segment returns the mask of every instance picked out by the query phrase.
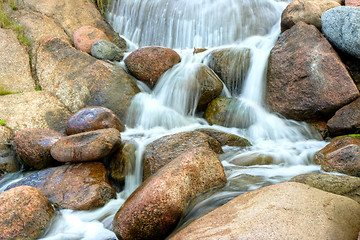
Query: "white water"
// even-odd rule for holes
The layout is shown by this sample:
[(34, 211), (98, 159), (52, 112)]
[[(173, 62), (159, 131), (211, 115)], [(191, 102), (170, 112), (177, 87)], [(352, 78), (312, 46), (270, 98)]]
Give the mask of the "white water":
[[(123, 140), (132, 140), (137, 144), (136, 165), (133, 173), (126, 177), (125, 189), (117, 195), (117, 199), (112, 200), (102, 208), (89, 211), (61, 210), (43, 239), (85, 239), (90, 240), (117, 239), (111, 229), (111, 222), (114, 215), (127, 198), (141, 183), (142, 169), (141, 162), (143, 151), (147, 144), (164, 135), (201, 128), (210, 128), (238, 135), (246, 138), (254, 145), (245, 149), (224, 146), (224, 154), (219, 155), (224, 167), (229, 183), (221, 189), (201, 195), (189, 205), (182, 221), (185, 223), (244, 192), (268, 185), (286, 181), (299, 174), (319, 171), (320, 167), (312, 164), (312, 158), (315, 152), (325, 146), (325, 142), (317, 140), (318, 136), (302, 123), (283, 119), (266, 111), (262, 106), (265, 86), (266, 69), (268, 56), (280, 33), (279, 18), (288, 1), (260, 0), (114, 0), (107, 18), (114, 28), (127, 39), (131, 50), (147, 45), (159, 45), (174, 48), (181, 56), (181, 62), (163, 75), (152, 91), (141, 84), (143, 91), (135, 97), (130, 108), (127, 129), (122, 135)], [(207, 56), (213, 49), (228, 48), (249, 48), (251, 54), (250, 65), (239, 94), (225, 88), (221, 96), (238, 98), (240, 103), (235, 110), (251, 123), (250, 127), (242, 129), (232, 119), (228, 119), (228, 127), (216, 126), (208, 126), (206, 122), (196, 110), (199, 89), (194, 77), (199, 64), (207, 64)], [(240, 166), (235, 163), (240, 159), (254, 154), (262, 154), (270, 157), (273, 162), (266, 165)], [(239, 188), (233, 187), (231, 183), (244, 177), (243, 173), (261, 179)], [(199, 54), (192, 55), (193, 48), (205, 47), (209, 50)]]

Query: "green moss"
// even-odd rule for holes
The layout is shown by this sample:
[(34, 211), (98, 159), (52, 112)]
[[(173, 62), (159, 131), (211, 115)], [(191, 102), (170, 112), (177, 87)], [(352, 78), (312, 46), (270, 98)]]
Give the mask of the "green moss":
[(6, 121), (4, 120), (0, 120), (0, 125), (2, 126), (6, 126)]
[(35, 90), (37, 91), (41, 91), (43, 90), (39, 87), (36, 87)]
[(24, 92), (23, 91), (17, 92), (13, 92), (3, 89), (5, 88), (0, 86), (0, 96), (12, 94), (16, 94)]

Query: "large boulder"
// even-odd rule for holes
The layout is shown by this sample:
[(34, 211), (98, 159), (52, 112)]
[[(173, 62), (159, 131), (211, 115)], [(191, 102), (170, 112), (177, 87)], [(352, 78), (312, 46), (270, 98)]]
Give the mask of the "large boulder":
[(124, 62), (128, 70), (133, 76), (139, 80), (145, 82), (150, 88), (154, 87), (157, 81), (163, 73), (181, 61), (180, 57), (177, 52), (171, 49), (163, 47), (155, 46), (149, 46), (145, 47), (141, 47), (130, 54), (125, 58)]
[(332, 193), (348, 197), (354, 200), (360, 204), (360, 177), (355, 177), (343, 175), (328, 174), (320, 173), (310, 173), (308, 174), (303, 174), (296, 176), (288, 181), (303, 183), (315, 188)]
[(51, 156), (58, 161), (63, 162), (79, 162), (92, 161), (99, 160), (109, 155), (113, 152), (120, 146), (121, 142), (121, 137), (120, 133), (117, 129), (113, 128), (107, 128), (88, 132), (80, 133), (65, 137), (53, 144), (50, 150)]
[(345, 6), (349, 6), (360, 7), (360, 2), (357, 0), (345, 0)]
[(342, 135), (356, 132), (360, 130), (360, 98), (358, 98), (358, 99), (351, 103), (345, 106), (338, 110), (335, 114), (327, 123), (328, 128), (331, 134), (336, 136), (337, 135)]
[(251, 53), (250, 49), (246, 48), (226, 48), (222, 49), (218, 49), (211, 52), (207, 57), (206, 61), (209, 66), (220, 78), (228, 89), (232, 94), (237, 95), (241, 93), (243, 83), (247, 74), (250, 64), (251, 57)]
[(67, 121), (71, 114), (69, 110), (60, 101), (60, 100), (51, 94), (45, 91), (35, 91), (25, 93), (0, 96), (0, 119), (6, 121), (6, 126), (12, 129), (14, 134), (23, 129), (30, 128), (48, 128), (60, 132), (64, 132)]
[(291, 183), (287, 182), (262, 188), (254, 191), (243, 194), (195, 221), (190, 224), (170, 238), (172, 240), (188, 239), (186, 240), (201, 239), (211, 240), (220, 239), (326, 239), (333, 240), (342, 239), (347, 240), (356, 239), (359, 231), (360, 219), (360, 204), (349, 198), (322, 191), (300, 183)]
[(211, 150), (207, 148), (195, 148), (181, 155), (165, 166), (145, 181), (126, 201), (116, 214), (113, 221), (113, 227), (115, 233), (119, 239), (143, 239), (164, 239), (175, 227), (180, 218), (185, 207), (191, 197), (208, 189), (226, 183), (226, 177), (221, 163), (216, 154)]
[(283, 32), (288, 29), (289, 29), (297, 23), (301, 21), (315, 26), (320, 30), (322, 29), (321, 22), (321, 17), (322, 13), (332, 8), (336, 7), (341, 6), (338, 2), (331, 0), (294, 0), (288, 5), (282, 13), (281, 20), (281, 31)]
[(218, 141), (221, 145), (222, 146), (226, 145), (231, 146), (246, 147), (251, 146), (251, 144), (247, 139), (237, 136), (237, 135), (224, 132), (212, 129), (203, 128), (201, 129), (197, 129), (197, 131), (204, 133), (212, 137)]
[(35, 90), (35, 83), (31, 75), (29, 60), (29, 56), (24, 46), (19, 43), (16, 32), (12, 30), (0, 28), (0, 80), (1, 78), (0, 87), (0, 95), (8, 93), (14, 93), (26, 91), (27, 92)]
[(206, 134), (196, 131), (192, 131), (190, 132), (183, 132), (162, 137), (147, 145), (144, 152), (143, 161), (143, 178), (144, 180), (153, 174), (159, 169), (167, 164), (176, 158), (183, 153), (193, 148), (206, 147), (211, 149), (217, 153), (222, 153), (222, 149), (220, 143), (212, 137)]
[(112, 110), (104, 107), (95, 106), (91, 107), (84, 108), (80, 110), (73, 115), (71, 117), (68, 122), (66, 126), (66, 131), (67, 135), (70, 135), (90, 131), (107, 128), (114, 128), (121, 132), (125, 130), (125, 126), (124, 125)]
[(360, 140), (352, 137), (339, 137), (332, 142), (327, 145), (322, 149), (316, 153), (313, 159), (314, 163), (319, 164), (324, 171), (330, 172), (335, 171), (349, 175), (354, 176), (360, 177)]
[(100, 40), (109, 40), (103, 31), (91, 26), (82, 26), (74, 32), (73, 38), (74, 42), (74, 46), (79, 50), (90, 54), (91, 52), (92, 47), (94, 43)]
[(50, 224), (51, 219), (55, 212), (49, 200), (36, 188), (28, 186), (20, 186), (4, 192), (0, 194), (0, 239), (38, 239)]
[(293, 27), (282, 34), (271, 52), (269, 63), (267, 78), (266, 101), (270, 109), (292, 119), (314, 121), (327, 118), (333, 115), (336, 110), (350, 102), (359, 96), (359, 92), (345, 67), (334, 50), (328, 42), (314, 26), (299, 22)]
[(126, 112), (134, 95), (140, 91), (135, 82), (126, 73), (120, 66), (99, 60), (75, 49), (67, 41), (54, 37), (49, 37), (42, 40), (42, 43), (38, 50), (37, 57), (37, 74), (41, 87), (57, 96), (73, 113), (86, 106), (101, 106), (106, 107), (114, 111), (119, 118), (124, 121), (126, 117)]
[(47, 129), (35, 129), (30, 128), (19, 131), (15, 136), (13, 143), (13, 147), (17, 154), (24, 163), (29, 166), (35, 169), (42, 169), (48, 167), (53, 166), (57, 163), (50, 154), (50, 150), (54, 143), (60, 140), (64, 135), (53, 130)]
[(106, 170), (103, 164), (99, 162), (94, 162), (92, 163), (83, 163), (66, 165), (45, 169), (31, 175), (13, 184), (9, 185), (8, 189), (24, 185), (36, 187), (38, 189), (56, 206), (63, 209), (86, 210), (101, 207), (111, 199), (115, 197), (115, 192), (112, 186), (109, 184)]
[(344, 6), (335, 8), (331, 9), (323, 13), (321, 18), (322, 24), (322, 30), (326, 38), (333, 44), (338, 48), (360, 59), (360, 7)]

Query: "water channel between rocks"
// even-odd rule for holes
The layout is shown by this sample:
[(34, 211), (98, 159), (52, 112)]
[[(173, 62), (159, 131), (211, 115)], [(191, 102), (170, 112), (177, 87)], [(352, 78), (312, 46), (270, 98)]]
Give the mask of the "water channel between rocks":
[[(271, 0), (118, 0), (112, 2), (107, 14), (110, 23), (118, 33), (128, 40), (129, 52), (142, 46), (155, 45), (168, 47), (177, 51), (181, 57), (181, 62), (165, 73), (152, 91), (139, 83), (142, 90), (134, 99), (130, 108), (126, 131), (121, 134), (123, 140), (131, 140), (137, 144), (135, 169), (126, 179), (124, 190), (117, 194), (117, 199), (112, 200), (102, 208), (88, 211), (61, 210), (50, 228), (42, 239), (105, 239), (117, 239), (111, 228), (111, 223), (114, 215), (129, 195), (142, 183), (142, 154), (147, 144), (165, 135), (202, 128), (210, 128), (238, 135), (249, 140), (253, 145), (244, 149), (236, 147), (223, 147), (224, 153), (219, 155), (225, 170), (228, 182), (224, 187), (207, 192), (198, 196), (189, 203), (179, 226), (183, 225), (195, 218), (223, 204), (242, 193), (272, 184), (286, 181), (299, 174), (320, 171), (320, 167), (312, 163), (313, 154), (326, 145), (306, 124), (284, 119), (268, 112), (262, 107), (265, 85), (266, 69), (268, 56), (280, 33), (280, 16), (289, 1)], [(209, 52), (224, 48), (231, 48), (236, 62), (237, 53), (247, 49), (250, 53), (247, 71), (240, 84), (235, 84), (233, 88), (224, 90), (221, 96), (237, 98), (241, 101), (235, 108), (249, 124), (245, 129), (232, 119), (228, 119), (228, 127), (214, 125), (209, 126), (202, 117), (202, 113), (196, 113), (197, 92), (192, 83), (194, 73), (201, 63), (207, 64)], [(264, 157), (264, 165), (241, 166), (237, 164), (242, 158)], [(194, 47), (209, 49), (203, 53), (193, 54)]]

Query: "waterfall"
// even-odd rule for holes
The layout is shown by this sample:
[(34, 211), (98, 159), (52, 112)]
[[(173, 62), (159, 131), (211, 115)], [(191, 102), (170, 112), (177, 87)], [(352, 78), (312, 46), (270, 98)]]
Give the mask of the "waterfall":
[[(126, 131), (121, 134), (123, 140), (130, 140), (137, 145), (135, 169), (126, 177), (124, 190), (117, 194), (117, 199), (112, 200), (102, 208), (86, 211), (61, 210), (42, 239), (51, 240), (62, 239), (95, 239), (99, 240), (116, 239), (111, 224), (114, 215), (129, 196), (142, 183), (142, 155), (147, 144), (165, 135), (202, 128), (210, 128), (244, 137), (252, 143), (251, 147), (243, 148), (224, 146), (224, 153), (219, 155), (225, 170), (228, 181), (227, 186), (203, 194), (192, 200), (185, 212), (179, 227), (242, 193), (268, 185), (286, 181), (299, 174), (319, 171), (320, 167), (312, 164), (312, 155), (326, 144), (304, 123), (288, 120), (267, 111), (263, 105), (268, 56), (280, 33), (280, 18), (282, 11), (290, 1), (283, 0), (112, 0), (107, 13), (108, 21), (118, 33), (127, 40), (130, 52), (141, 46), (156, 45), (172, 48), (181, 55), (181, 62), (161, 76), (153, 90), (141, 85), (142, 92), (135, 96), (129, 109)], [(239, 101), (232, 107), (234, 116), (240, 116), (245, 122), (246, 127), (239, 125), (237, 118), (231, 117), (227, 118), (226, 126), (210, 125), (202, 118), (202, 113), (197, 111), (197, 104), (199, 96), (199, 86), (196, 81), (196, 72), (201, 65), (212, 65), (211, 54), (223, 49), (228, 49), (228, 64), (232, 70), (229, 79), (223, 79), (224, 89), (220, 96), (233, 98)], [(259, 180), (240, 189), (234, 189), (231, 184), (248, 175)], [(243, 159), (260, 157), (266, 160), (265, 164), (251, 165), (238, 165)], [(208, 49), (201, 53), (193, 54), (194, 47)]]

